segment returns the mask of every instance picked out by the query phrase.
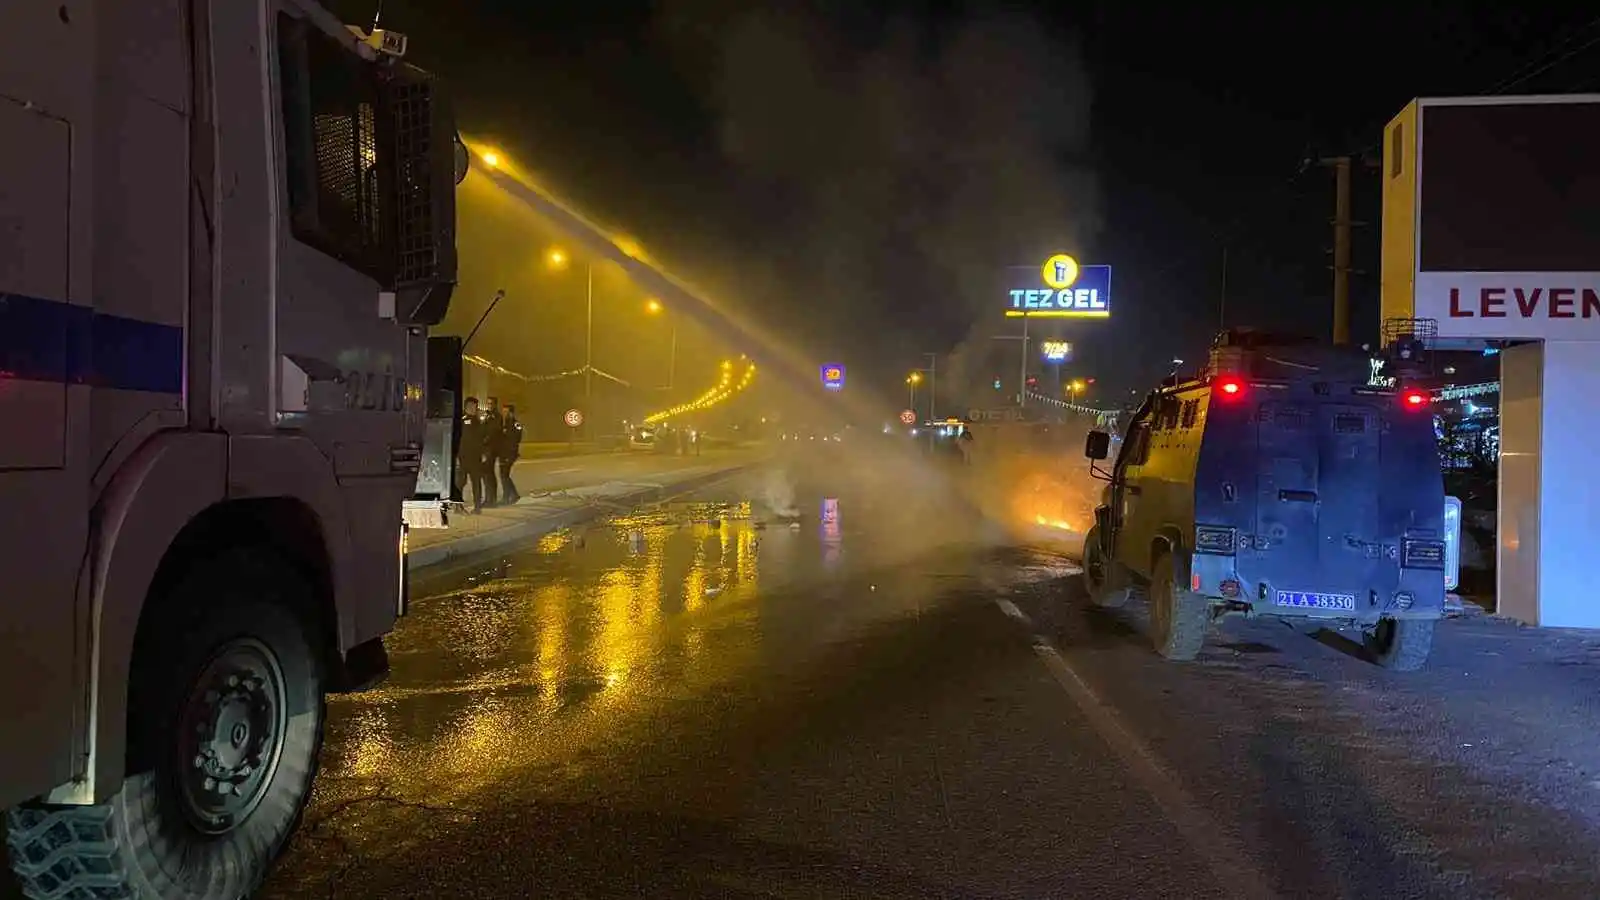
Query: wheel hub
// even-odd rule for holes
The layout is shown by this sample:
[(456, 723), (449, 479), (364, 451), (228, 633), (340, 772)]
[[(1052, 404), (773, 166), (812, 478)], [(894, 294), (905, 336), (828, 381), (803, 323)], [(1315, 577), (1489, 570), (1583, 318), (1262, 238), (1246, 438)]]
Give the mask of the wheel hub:
[(239, 639), (221, 648), (193, 681), (181, 719), (178, 754), (181, 765), (178, 781), (185, 812), (197, 829), (210, 834), (222, 834), (237, 826), (257, 807), (281, 753), (285, 719), (283, 704), (285, 681), (275, 653), (254, 639)]

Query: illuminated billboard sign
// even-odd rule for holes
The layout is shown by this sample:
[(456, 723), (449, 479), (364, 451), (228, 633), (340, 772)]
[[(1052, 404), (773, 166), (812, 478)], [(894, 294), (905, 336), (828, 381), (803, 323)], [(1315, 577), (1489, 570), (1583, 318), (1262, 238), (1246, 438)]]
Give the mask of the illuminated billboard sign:
[(845, 377), (845, 370), (842, 364), (824, 364), (821, 368), (821, 378), (824, 389), (836, 391), (843, 389)]
[(1041, 353), (1046, 362), (1056, 363), (1063, 362), (1070, 358), (1072, 350), (1070, 342), (1059, 340), (1043, 340), (1041, 344)]
[(1058, 254), (1045, 261), (1039, 273), (1039, 284), (1009, 289), (1006, 317), (1109, 318), (1111, 311), (1111, 267), (1104, 265), (1081, 265), (1067, 254)]
[(1472, 341), (1489, 339), (1600, 340), (1600, 263), (1596, 263), (1594, 217), (1597, 194), (1591, 152), (1576, 152), (1600, 142), (1600, 97), (1571, 95), (1426, 98), (1412, 101), (1385, 130), (1380, 320), (1430, 320), (1433, 338)]

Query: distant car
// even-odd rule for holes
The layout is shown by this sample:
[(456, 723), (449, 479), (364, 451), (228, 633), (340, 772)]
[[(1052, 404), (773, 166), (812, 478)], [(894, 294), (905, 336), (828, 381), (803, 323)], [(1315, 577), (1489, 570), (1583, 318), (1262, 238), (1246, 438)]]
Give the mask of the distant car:
[(629, 434), (629, 446), (638, 449), (651, 449), (655, 448), (657, 432), (654, 428), (634, 428)]

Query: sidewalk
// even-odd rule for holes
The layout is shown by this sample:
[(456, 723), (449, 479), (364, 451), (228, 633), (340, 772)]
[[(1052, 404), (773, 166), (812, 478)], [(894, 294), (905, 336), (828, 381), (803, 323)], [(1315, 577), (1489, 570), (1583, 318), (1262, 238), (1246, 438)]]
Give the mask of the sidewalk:
[(478, 515), (452, 514), (449, 529), (424, 529), (412, 531), (408, 538), (408, 569), (414, 571), (459, 557), (491, 550), (628, 509), (637, 505), (694, 490), (738, 473), (754, 463), (745, 459), (676, 470), (649, 481), (611, 481), (558, 491), (538, 496), (524, 496), (515, 507), (490, 508)]

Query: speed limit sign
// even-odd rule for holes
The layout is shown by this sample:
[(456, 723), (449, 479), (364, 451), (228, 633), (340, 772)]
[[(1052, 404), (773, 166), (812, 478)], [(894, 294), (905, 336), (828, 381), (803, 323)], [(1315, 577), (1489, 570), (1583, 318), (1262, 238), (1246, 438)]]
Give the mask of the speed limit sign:
[(917, 417), (915, 412), (909, 408), (901, 412), (899, 418), (902, 423), (906, 425), (911, 425), (915, 423)]
[(567, 426), (574, 428), (581, 426), (583, 422), (583, 415), (578, 409), (569, 409), (564, 415), (564, 421)]

